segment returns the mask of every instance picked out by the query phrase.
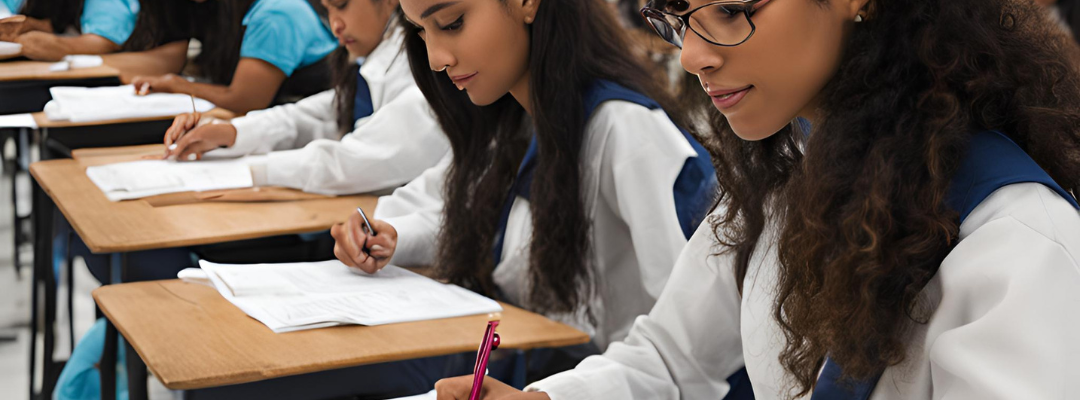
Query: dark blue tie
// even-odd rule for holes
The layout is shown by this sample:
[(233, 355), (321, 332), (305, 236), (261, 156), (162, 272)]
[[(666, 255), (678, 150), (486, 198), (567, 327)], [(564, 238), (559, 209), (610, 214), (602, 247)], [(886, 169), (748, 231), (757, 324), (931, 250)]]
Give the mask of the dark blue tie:
[(359, 119), (369, 116), (374, 113), (370, 90), (368, 84), (363, 75), (358, 72), (357, 75), (357, 88), (354, 102), (353, 119), (354, 126)]

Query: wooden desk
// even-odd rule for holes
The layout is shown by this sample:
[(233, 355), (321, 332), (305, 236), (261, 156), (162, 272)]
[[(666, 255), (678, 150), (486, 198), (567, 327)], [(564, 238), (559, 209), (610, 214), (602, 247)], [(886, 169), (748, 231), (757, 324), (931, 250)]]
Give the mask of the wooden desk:
[[(196, 389), (242, 383), (368, 364), (475, 351), (479, 344), (487, 319), (484, 315), (370, 327), (346, 326), (277, 334), (227, 301), (214, 288), (173, 280), (111, 285), (94, 290), (93, 296), (102, 311), (131, 344), (157, 378), (169, 389)], [(503, 303), (504, 310), (499, 330), (502, 340), (500, 348), (524, 349), (565, 346), (586, 343), (589, 339), (586, 334), (568, 326)]]
[[(142, 122), (157, 121), (171, 121), (177, 116), (173, 115), (153, 117), (133, 118), (84, 122), (58, 121), (50, 120), (44, 112), (31, 113), (33, 118), (39, 128), (60, 128), (83, 127), (126, 124)], [(236, 117), (236, 114), (223, 108), (215, 108), (202, 114), (215, 118), (228, 120)], [(165, 132), (159, 132), (163, 135)]]
[(54, 62), (34, 61), (12, 61), (0, 64), (0, 82), (14, 81), (71, 80), (106, 78), (118, 78), (121, 72), (115, 68), (105, 65), (89, 68), (80, 68), (54, 72), (48, 69)]
[(210, 202), (162, 207), (155, 207), (142, 200), (111, 202), (85, 175), (85, 166), (75, 159), (39, 161), (31, 165), (30, 171), (41, 188), (52, 200), (75, 229), (93, 253), (115, 253), (216, 243), (270, 236), (320, 231), (344, 220), (360, 206), (373, 211), (376, 201), (374, 196), (346, 196), (324, 199), (287, 202), (239, 203), (224, 203)]
[[(99, 149), (83, 153), (82, 161), (67, 159), (42, 161), (31, 164), (30, 171), (34, 178), (33, 197), (35, 209), (34, 285), (31, 308), (36, 311), (39, 286), (45, 292), (44, 319), (45, 332), (44, 349), (45, 363), (42, 395), (50, 399), (52, 386), (59, 373), (58, 365), (52, 361), (56, 308), (56, 288), (52, 262), (52, 234), (54, 205), (59, 209), (93, 253), (115, 253), (113, 260), (122, 270), (126, 269), (124, 253), (134, 251), (209, 244), (280, 235), (322, 231), (346, 219), (359, 206), (373, 210), (377, 200), (374, 196), (347, 196), (300, 201), (248, 203), (202, 202), (190, 204), (155, 206), (143, 200), (110, 202), (85, 174), (86, 165), (110, 156), (110, 150)], [(36, 346), (32, 342), (30, 358), (32, 379), (36, 360)], [(153, 147), (113, 150), (137, 154)], [(111, 348), (115, 357), (115, 334), (107, 341), (106, 352)], [(32, 316), (32, 326), (37, 327), (39, 315), (35, 311)], [(33, 382), (31, 378), (31, 398), (34, 397)]]

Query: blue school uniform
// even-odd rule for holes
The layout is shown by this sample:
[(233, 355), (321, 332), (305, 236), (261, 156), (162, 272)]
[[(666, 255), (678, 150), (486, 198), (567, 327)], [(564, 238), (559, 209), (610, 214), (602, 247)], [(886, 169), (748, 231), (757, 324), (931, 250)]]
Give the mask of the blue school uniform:
[(250, 8), (242, 21), (246, 28), (241, 46), (241, 57), (260, 59), (273, 65), (289, 76), (298, 69), (318, 62), (338, 47), (337, 41), (322, 23), (312, 7), (303, 0), (258, 0)]
[(10, 14), (18, 14), (23, 4), (24, 0), (0, 0), (0, 14), (3, 14), (3, 8), (6, 8)]
[(94, 34), (105, 38), (118, 45), (123, 45), (132, 34), (140, 11), (140, 5), (138, 0), (84, 0), (83, 11), (80, 21), (80, 33), (85, 34)]

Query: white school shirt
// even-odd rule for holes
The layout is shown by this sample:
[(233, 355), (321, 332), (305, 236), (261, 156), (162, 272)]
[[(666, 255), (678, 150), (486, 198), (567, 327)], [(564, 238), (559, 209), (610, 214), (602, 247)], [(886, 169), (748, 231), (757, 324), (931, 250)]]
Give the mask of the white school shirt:
[[(592, 326), (583, 315), (548, 315), (592, 335), (595, 344), (602, 350), (609, 343), (624, 338), (635, 317), (648, 312), (659, 295), (686, 240), (677, 217), (672, 188), (685, 162), (697, 154), (681, 133), (662, 110), (652, 110), (630, 102), (613, 100), (602, 103), (587, 123), (583, 154), (582, 184), (586, 216), (591, 220), (592, 260), (597, 277), (599, 293), (591, 302), (598, 325)], [(398, 244), (391, 263), (402, 266), (421, 266), (434, 264), (437, 233), (442, 219), (444, 178), (451, 161), (449, 156), (414, 181), (379, 200), (374, 216), (391, 224), (398, 231)], [(509, 302), (527, 309), (529, 249), (532, 232), (531, 212), (528, 200), (518, 197), (512, 206), (504, 239), (503, 258), (492, 273), (495, 282)]]
[[(872, 393), (870, 400), (929, 399), (1080, 399), (1080, 215), (1063, 197), (1039, 183), (1020, 183), (1000, 188), (976, 207), (960, 227), (960, 240), (924, 290), (935, 311), (928, 324), (916, 326), (909, 342), (906, 362), (887, 369)], [(588, 358), (576, 368), (535, 383), (527, 390), (547, 392), (553, 400), (582, 399), (722, 399), (730, 388), (725, 380), (745, 365), (758, 400), (785, 399), (787, 379), (778, 357), (784, 343), (782, 332), (772, 317), (777, 269), (775, 229), (759, 244), (744, 282), (744, 295), (741, 299), (736, 288), (732, 254), (714, 256), (719, 250), (710, 227), (705, 222), (688, 244), (654, 310), (638, 319), (626, 341), (611, 345), (605, 354)]]
[(313, 193), (333, 195), (375, 192), (404, 185), (438, 162), (449, 150), (449, 144), (426, 100), (413, 79), (406, 55), (401, 50), (405, 31), (396, 27), (363, 62), (360, 71), (370, 89), (374, 113), (355, 122), (354, 131), (338, 139), (337, 112), (333, 104), (334, 90), (325, 91), (297, 102), (251, 113), (231, 121), (238, 133), (233, 147), (208, 152), (207, 156), (224, 157), (270, 153), (265, 157), (254, 158), (251, 165), (256, 185), (290, 187)]

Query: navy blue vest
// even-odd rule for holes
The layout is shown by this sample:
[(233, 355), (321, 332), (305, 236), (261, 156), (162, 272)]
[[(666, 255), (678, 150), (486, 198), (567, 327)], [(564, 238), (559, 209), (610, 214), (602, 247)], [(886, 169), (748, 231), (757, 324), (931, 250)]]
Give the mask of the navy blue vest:
[[(1009, 184), (1030, 182), (1043, 184), (1056, 192), (1080, 211), (1080, 207), (1074, 197), (1062, 188), (1013, 141), (1001, 133), (994, 131), (987, 131), (974, 135), (967, 154), (960, 165), (948, 192), (947, 204), (960, 214), (960, 224), (964, 221), (974, 209), (996, 190)], [(813, 394), (810, 400), (867, 400), (874, 389), (880, 376), (868, 381), (841, 382), (842, 369), (831, 360), (827, 358)]]
[[(680, 128), (683, 135), (698, 155), (687, 160), (679, 174), (672, 189), (676, 206), (676, 213), (684, 235), (689, 238), (706, 215), (713, 199), (716, 186), (716, 178), (709, 154), (688, 132)], [(502, 210), (493, 250), (493, 264), (497, 265), (502, 260), (502, 251), (507, 222), (514, 201), (518, 196), (529, 200), (533, 174), (538, 154), (538, 143), (533, 136)], [(648, 97), (612, 82), (601, 80), (592, 85), (585, 93), (583, 100), (585, 108), (584, 117), (587, 122), (594, 112), (602, 103), (612, 100), (620, 100), (638, 104), (650, 109), (659, 109), (660, 105)]]
[(357, 88), (354, 100), (353, 121), (354, 128), (356, 123), (359, 119), (369, 116), (374, 113), (373, 106), (373, 102), (368, 84), (365, 78), (358, 71), (357, 76)]

